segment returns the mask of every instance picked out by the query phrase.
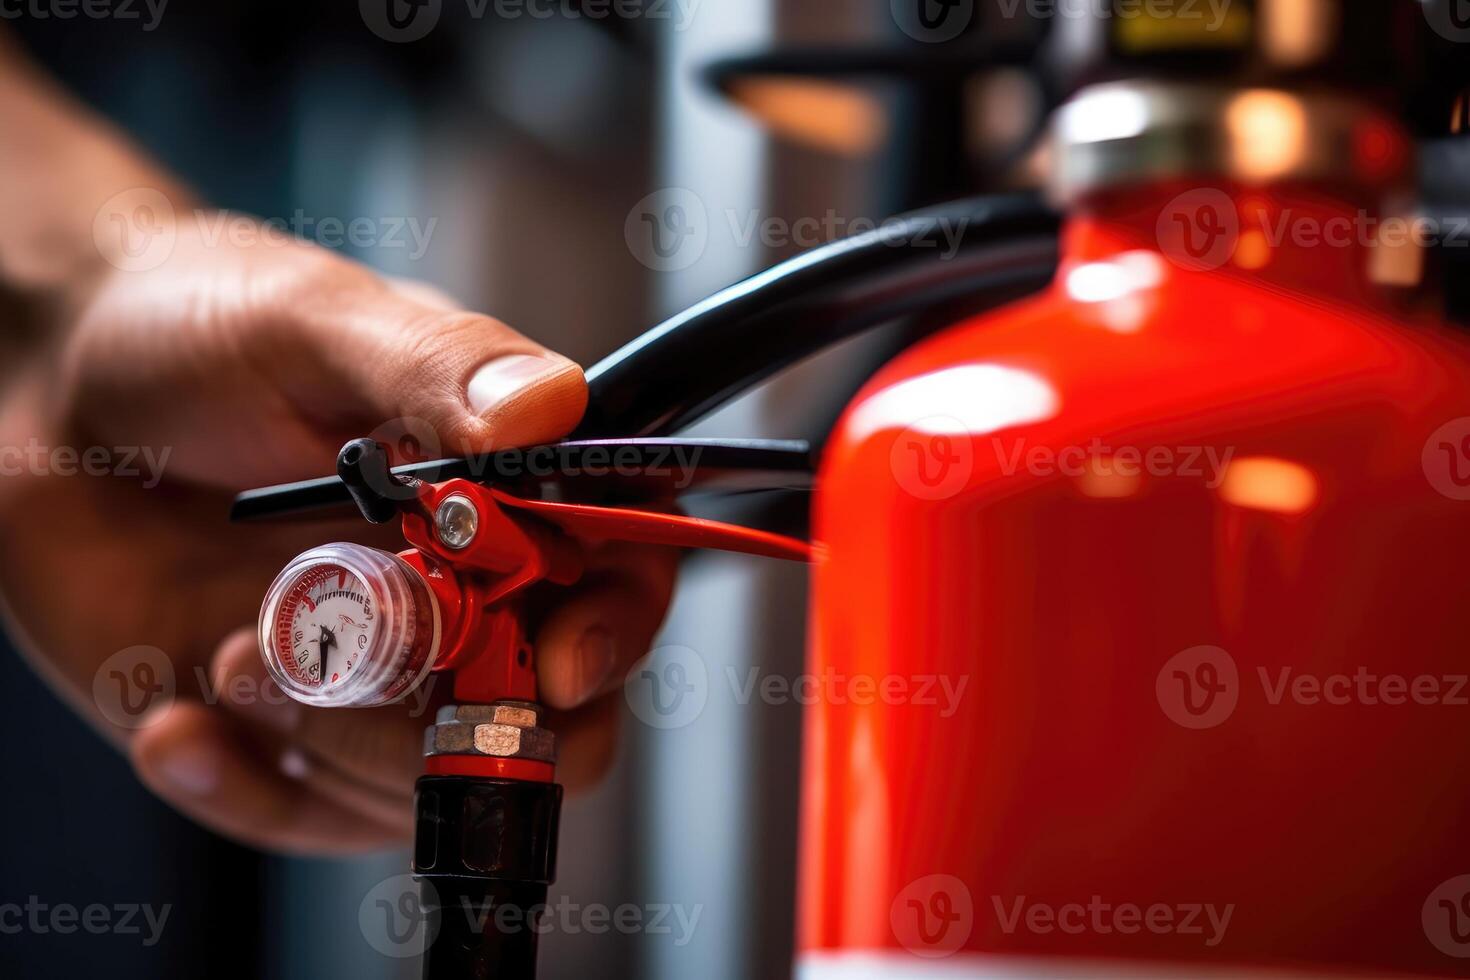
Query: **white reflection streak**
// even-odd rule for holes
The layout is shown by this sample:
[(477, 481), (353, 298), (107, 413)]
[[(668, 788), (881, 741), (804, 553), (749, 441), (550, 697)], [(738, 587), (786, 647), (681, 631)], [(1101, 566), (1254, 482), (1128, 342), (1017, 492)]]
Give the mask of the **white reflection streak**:
[(971, 435), (983, 435), (1010, 427), (1044, 421), (1056, 415), (1061, 402), (1056, 392), (1043, 378), (1027, 370), (991, 364), (950, 367), (902, 381), (871, 396), (857, 408), (847, 424), (855, 439), (862, 439), (885, 429), (906, 428), (921, 434), (955, 434), (956, 421)]

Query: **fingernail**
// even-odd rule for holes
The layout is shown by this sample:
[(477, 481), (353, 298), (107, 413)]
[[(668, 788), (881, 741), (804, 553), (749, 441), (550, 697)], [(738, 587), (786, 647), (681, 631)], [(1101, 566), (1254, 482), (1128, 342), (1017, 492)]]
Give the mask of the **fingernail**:
[(184, 743), (172, 748), (169, 755), (161, 761), (159, 769), (164, 779), (175, 787), (191, 795), (204, 796), (213, 792), (218, 785), (220, 761), (214, 750), (200, 743)]
[(578, 643), (575, 691), (575, 703), (580, 704), (590, 699), (599, 692), (611, 673), (615, 662), (615, 647), (613, 634), (601, 626), (591, 628), (584, 633)]
[(507, 355), (488, 362), (474, 373), (467, 386), (467, 398), (472, 409), (478, 414), (484, 414), (526, 390), (547, 379), (575, 367), (572, 363), (563, 359), (531, 355)]

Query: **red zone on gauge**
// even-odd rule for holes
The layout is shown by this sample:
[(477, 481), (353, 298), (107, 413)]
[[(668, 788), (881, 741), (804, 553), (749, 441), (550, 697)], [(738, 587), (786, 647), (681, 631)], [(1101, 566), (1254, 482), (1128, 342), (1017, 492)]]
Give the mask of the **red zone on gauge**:
[(404, 696), (430, 669), (439, 644), (440, 622), (438, 606), (420, 572), (396, 555), (353, 544), (337, 543), (309, 551), (287, 567), (272, 585), (261, 615), (261, 646), (268, 668), (287, 694), (314, 705), (361, 706), (390, 703)]
[(355, 667), (361, 654), (371, 643), (376, 627), (376, 616), (372, 598), (354, 573), (337, 564), (325, 564), (308, 568), (287, 590), (278, 609), (274, 623), (277, 649), (281, 653), (282, 665), (298, 683), (320, 687), (339, 680)]

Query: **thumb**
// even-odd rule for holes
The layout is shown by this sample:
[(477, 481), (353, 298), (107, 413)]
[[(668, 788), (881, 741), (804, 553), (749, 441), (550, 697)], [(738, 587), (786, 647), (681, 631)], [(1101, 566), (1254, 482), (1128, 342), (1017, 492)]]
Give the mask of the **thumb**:
[(309, 347), (306, 360), (324, 364), (375, 419), (418, 418), (431, 424), (449, 453), (470, 454), (552, 441), (569, 432), (580, 420), (588, 399), (581, 367), (493, 318), (460, 309), (426, 291), (404, 289), (365, 275), (351, 288), (332, 292), (329, 302), (305, 302), (292, 313), (297, 343)]

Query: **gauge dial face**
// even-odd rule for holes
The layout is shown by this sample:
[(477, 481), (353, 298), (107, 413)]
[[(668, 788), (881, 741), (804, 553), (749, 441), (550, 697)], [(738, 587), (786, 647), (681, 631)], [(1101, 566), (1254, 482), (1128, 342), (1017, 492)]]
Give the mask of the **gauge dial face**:
[(364, 653), (374, 647), (379, 621), (371, 593), (353, 572), (336, 563), (324, 563), (312, 566), (301, 572), (287, 588), (276, 611), (273, 629), (275, 644), (282, 666), (290, 677), (302, 686), (325, 690), (349, 677), (362, 664)]
[(438, 648), (441, 623), (437, 601), (424, 577), (407, 562), (393, 554), (355, 544), (334, 543), (301, 554), (273, 581), (262, 606), (259, 624), (261, 654), (273, 678), (289, 696), (308, 704), (340, 707), (385, 704), (402, 698), (432, 669)]

